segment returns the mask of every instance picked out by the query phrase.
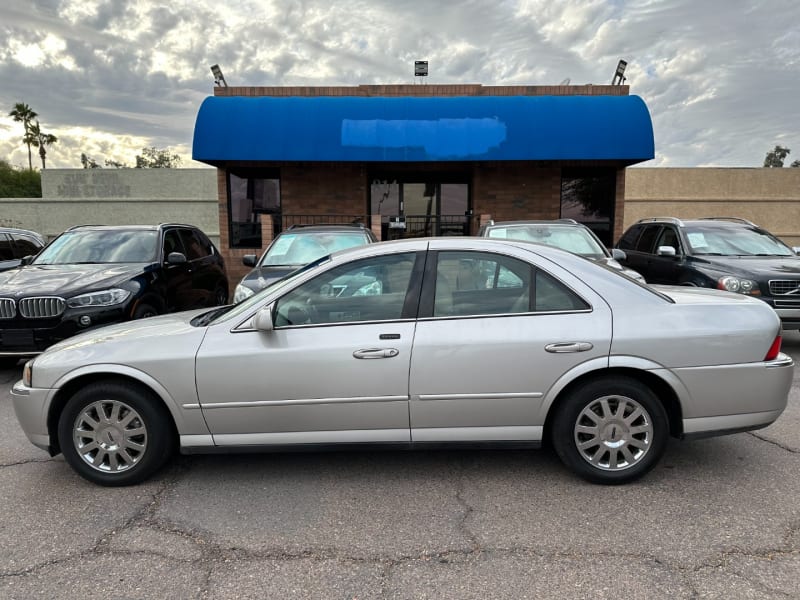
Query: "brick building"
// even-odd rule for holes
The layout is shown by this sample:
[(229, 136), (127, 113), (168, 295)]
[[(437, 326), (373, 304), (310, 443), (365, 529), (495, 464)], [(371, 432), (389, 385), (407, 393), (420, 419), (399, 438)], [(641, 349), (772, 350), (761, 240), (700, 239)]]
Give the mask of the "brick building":
[(609, 246), (622, 232), (625, 167), (654, 157), (652, 124), (645, 103), (622, 85), (579, 86), (386, 85), (347, 87), (218, 87), (199, 109), (194, 135), (193, 159), (218, 167), (220, 242), (233, 281), (245, 272), (240, 256), (265, 247), (277, 232), (295, 223), (337, 223), (359, 221), (372, 228), (379, 239), (431, 235), (471, 235), (487, 220), (574, 218), (589, 225)]

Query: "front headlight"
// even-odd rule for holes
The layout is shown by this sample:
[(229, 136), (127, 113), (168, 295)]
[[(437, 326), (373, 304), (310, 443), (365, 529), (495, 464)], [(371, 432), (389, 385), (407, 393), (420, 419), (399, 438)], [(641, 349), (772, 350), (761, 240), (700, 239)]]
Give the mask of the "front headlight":
[(251, 296), (255, 293), (252, 289), (240, 283), (236, 286), (233, 300), (234, 304), (236, 304), (242, 301)]
[(760, 290), (757, 282), (751, 280), (739, 278), (732, 276), (724, 276), (718, 280), (717, 288), (722, 290), (754, 296), (760, 296)]
[(32, 387), (32, 369), (34, 360), (32, 359), (25, 363), (23, 370), (23, 384), (28, 387)]
[(130, 296), (131, 292), (127, 290), (118, 288), (112, 289), (78, 295), (67, 300), (67, 306), (71, 308), (77, 308), (103, 306), (112, 306), (123, 302)]

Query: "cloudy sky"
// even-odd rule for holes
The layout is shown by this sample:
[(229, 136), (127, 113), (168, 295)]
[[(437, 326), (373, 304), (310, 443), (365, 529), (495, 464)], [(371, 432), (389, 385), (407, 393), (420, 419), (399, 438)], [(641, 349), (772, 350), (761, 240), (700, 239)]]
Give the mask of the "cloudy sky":
[(106, 159), (132, 164), (143, 146), (166, 148), (183, 156), (183, 166), (204, 166), (190, 160), (194, 120), (202, 99), (214, 92), (210, 64), (219, 63), (230, 85), (342, 85), (412, 83), (414, 60), (428, 59), (431, 73), (427, 83), (458, 83), (552, 85), (569, 78), (573, 84), (609, 84), (620, 57), (629, 62), (626, 74), (632, 93), (645, 99), (654, 121), (656, 158), (644, 166), (760, 166), (767, 151), (779, 144), (795, 150), (787, 162), (800, 158), (800, 0), (240, 0), (172, 0), (168, 3), (145, 0), (0, 0), (0, 159), (27, 166), (27, 152), (21, 142), (22, 126), (6, 116), (16, 102), (27, 102), (39, 115), (42, 129), (60, 138), (48, 154), (48, 167), (79, 167), (82, 151), (101, 163)]

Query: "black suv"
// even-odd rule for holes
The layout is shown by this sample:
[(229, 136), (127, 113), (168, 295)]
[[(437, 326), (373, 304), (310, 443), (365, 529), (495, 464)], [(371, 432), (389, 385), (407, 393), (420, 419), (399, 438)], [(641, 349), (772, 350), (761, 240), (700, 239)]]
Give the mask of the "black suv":
[(0, 271), (4, 271), (10, 269), (20, 266), (22, 259), (27, 256), (31, 256), (37, 254), (46, 243), (44, 238), (39, 234), (28, 230), (13, 228), (0, 227)]
[(761, 298), (776, 310), (785, 328), (800, 328), (800, 258), (797, 254), (800, 248), (792, 249), (768, 232), (748, 221), (730, 218), (712, 218), (686, 220), (668, 217), (643, 219), (631, 226), (620, 239), (617, 246), (626, 253), (625, 264), (641, 273), (649, 283), (696, 286), (720, 289)]
[(259, 259), (255, 254), (243, 256), (243, 265), (254, 267), (241, 281), (236, 288), (233, 300), (237, 303), (286, 276), (295, 270), (331, 253), (349, 248), (360, 246), (378, 241), (373, 232), (362, 224), (318, 224), (316, 225), (293, 225), (281, 233), (273, 240)]
[(23, 266), (0, 273), (0, 363), (11, 364), (20, 358), (37, 354), (54, 343), (80, 332), (97, 326), (169, 312), (225, 304), (228, 297), (227, 279), (223, 259), (206, 235), (194, 226), (178, 224), (163, 224), (150, 226), (80, 226), (69, 229), (56, 238), (35, 257), (23, 260)]

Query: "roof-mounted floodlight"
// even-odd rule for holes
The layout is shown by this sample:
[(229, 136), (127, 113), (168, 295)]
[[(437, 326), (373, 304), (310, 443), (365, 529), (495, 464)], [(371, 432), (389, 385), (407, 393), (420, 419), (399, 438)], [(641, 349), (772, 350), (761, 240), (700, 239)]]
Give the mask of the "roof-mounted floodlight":
[(215, 64), (210, 67), (212, 73), (214, 77), (214, 81), (217, 86), (224, 87), (228, 87), (227, 83), (221, 70), (218, 64)]
[(624, 73), (627, 65), (627, 61), (623, 60), (619, 60), (614, 76), (612, 80), (612, 85), (622, 85), (626, 80)]
[(414, 73), (416, 77), (428, 76), (428, 61), (415, 61), (415, 66), (414, 64), (415, 69)]

